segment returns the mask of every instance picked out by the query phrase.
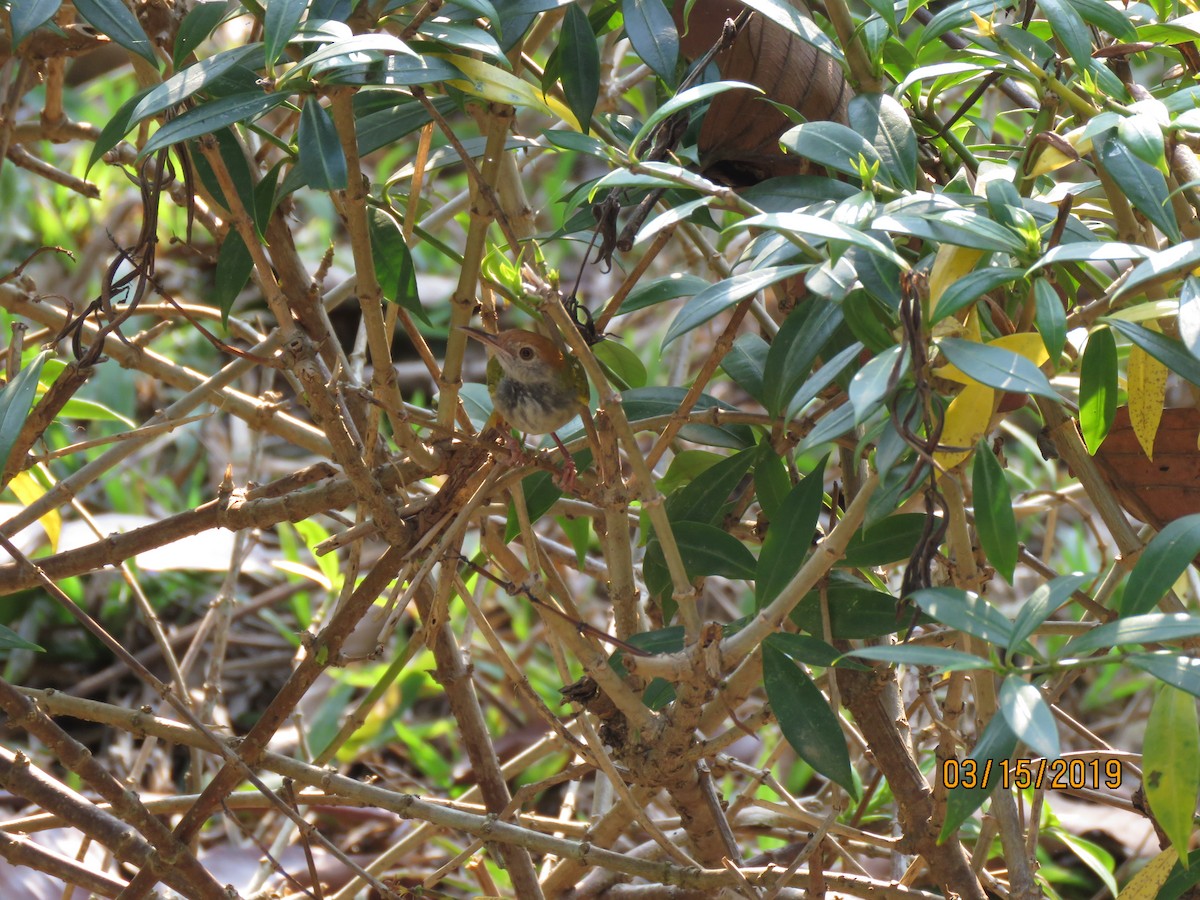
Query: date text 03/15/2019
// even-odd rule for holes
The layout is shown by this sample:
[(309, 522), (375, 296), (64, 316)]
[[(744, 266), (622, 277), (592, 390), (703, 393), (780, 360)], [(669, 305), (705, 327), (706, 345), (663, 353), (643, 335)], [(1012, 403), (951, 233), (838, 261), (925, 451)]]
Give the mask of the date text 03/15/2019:
[(964, 760), (946, 759), (939, 768), (943, 787), (950, 789), (961, 787), (967, 789), (990, 787), (997, 783), (1004, 789), (1016, 788), (1022, 791), (1029, 788), (1070, 789), (1119, 789), (1122, 783), (1123, 769), (1118, 759), (1079, 758), (996, 760), (977, 761), (969, 758)]

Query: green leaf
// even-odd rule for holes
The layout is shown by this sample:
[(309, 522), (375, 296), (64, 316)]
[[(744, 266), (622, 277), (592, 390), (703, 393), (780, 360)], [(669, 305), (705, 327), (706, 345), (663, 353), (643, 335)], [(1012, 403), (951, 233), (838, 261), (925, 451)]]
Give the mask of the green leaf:
[(1092, 64), (1092, 40), (1086, 24), (1078, 12), (1065, 0), (1038, 0), (1038, 6), (1050, 23), (1054, 36), (1060, 40), (1072, 57), (1080, 71), (1088, 71)]
[(1110, 328), (1102, 327), (1091, 332), (1083, 353), (1080, 371), (1080, 404), (1079, 421), (1088, 452), (1094, 455), (1110, 430), (1116, 411), (1118, 390), (1117, 353), (1115, 341)]
[(790, 406), (800, 386), (809, 378), (814, 362), (842, 323), (842, 311), (838, 304), (813, 302), (802, 304), (787, 317), (770, 345), (763, 372), (763, 403), (770, 415), (775, 416)]
[(380, 54), (395, 54), (415, 58), (419, 56), (399, 38), (389, 34), (364, 34), (340, 40), (324, 46), (305, 57), (291, 72), (313, 66), (312, 74), (341, 67), (360, 65), (360, 60), (355, 58), (355, 54), (371, 53)]
[[(785, 461), (772, 448), (768, 439), (764, 437), (760, 459), (755, 465), (753, 474), (755, 487), (755, 493), (763, 514), (772, 523), (781, 513), (785, 500), (793, 489)], [(760, 571), (763, 566), (760, 553)]]
[(224, 17), (229, 5), (223, 0), (208, 0), (194, 4), (181, 23), (175, 39), (172, 56), (175, 68), (180, 70), (184, 61), (213, 31)]
[(139, 103), (133, 108), (126, 130), (133, 125), (176, 106), (206, 87), (212, 85), (226, 72), (241, 62), (251, 53), (255, 52), (256, 44), (249, 47), (241, 47), (221, 52), (185, 68), (145, 93)]
[[(621, 392), (621, 399), (629, 420), (634, 422), (659, 416), (676, 414), (688, 391), (681, 387), (648, 387)], [(680, 437), (696, 443), (735, 449), (743, 449), (756, 443), (750, 428), (742, 425), (721, 425), (689, 424), (680, 429)], [(699, 410), (716, 407), (731, 410), (738, 409), (707, 394), (702, 394), (693, 408)], [(571, 439), (560, 431), (560, 438), (566, 440)]]
[(747, 473), (756, 456), (756, 450), (746, 450), (726, 458), (706, 470), (702, 478), (697, 478), (666, 499), (666, 510), (672, 525), (680, 522), (691, 521), (713, 524), (720, 521), (732, 493)]
[(797, 665), (772, 643), (773, 634), (764, 641), (762, 654), (764, 685), (769, 702), (785, 738), (799, 756), (819, 773), (840, 785), (854, 798), (858, 796), (847, 749), (838, 718), (831, 709), (826, 699), (804, 669)]
[(59, 414), (60, 419), (77, 419), (93, 421), (113, 421), (122, 423), (131, 429), (139, 427), (136, 422), (99, 403), (75, 397), (65, 403)]
[(793, 418), (844, 371), (850, 365), (859, 359), (864, 348), (861, 342), (855, 341), (832, 357), (805, 381), (797, 390), (788, 403), (785, 413), (786, 418)]
[(1180, 291), (1178, 319), (1178, 328), (1182, 343), (1193, 356), (1200, 359), (1200, 278), (1190, 275), (1183, 281)]
[(932, 322), (936, 323), (962, 309), (983, 295), (1001, 286), (1016, 281), (1022, 277), (1023, 269), (1008, 267), (989, 267), (971, 272), (959, 278), (942, 293), (933, 315)]
[(1096, 627), (1070, 641), (1060, 652), (1059, 658), (1076, 658), (1099, 649), (1130, 644), (1141, 644), (1179, 640), (1200, 634), (1200, 616), (1180, 612), (1176, 613), (1148, 613), (1128, 616)]
[(914, 215), (880, 215), (872, 221), (872, 228), (914, 237), (940, 244), (946, 243), (958, 246), (987, 251), (1000, 251), (1008, 253), (1023, 253), (1026, 249), (1023, 241), (1012, 231), (979, 214), (963, 209), (942, 209), (927, 217)]
[(308, 4), (308, 0), (272, 0), (264, 4), (263, 31), (263, 39), (266, 62), (269, 70), (273, 67), (283, 50), (295, 34)]
[(712, 576), (749, 580), (755, 578), (756, 560), (748, 548), (725, 530), (703, 522), (685, 521), (672, 524), (672, 530), (683, 562), (689, 578)]
[[(545, 471), (538, 471), (523, 479), (521, 485), (530, 522), (535, 522), (552, 509), (556, 503), (563, 495), (561, 489), (555, 484), (553, 475)], [(520, 526), (514, 505), (510, 501), (505, 533), (505, 542), (510, 541), (520, 533)], [(592, 462), (592, 454), (589, 449), (571, 455), (578, 472), (585, 472)]]
[(730, 90), (748, 90), (758, 93), (763, 93), (762, 89), (752, 84), (736, 81), (720, 81), (699, 85), (683, 90), (661, 105), (650, 115), (628, 145), (633, 153), (639, 153), (645, 140), (659, 123), (691, 105), (697, 104)]
[(1123, 41), (1132, 42), (1138, 40), (1138, 32), (1126, 14), (1120, 9), (1112, 7), (1101, 0), (1069, 0), (1085, 21)]
[(678, 313), (668, 329), (662, 344), (664, 348), (679, 337), (710, 320), (731, 306), (778, 282), (805, 270), (803, 265), (766, 268), (738, 274), (709, 286), (699, 293)]
[(836, 565), (856, 568), (864, 568), (880, 566), (908, 559), (925, 529), (926, 517), (922, 514), (903, 514), (889, 517), (856, 533), (849, 543), (843, 558)]
[[(1018, 740), (1009, 727), (1004, 715), (993, 715), (968, 758), (972, 762), (968, 770), (966, 760), (959, 764), (959, 779), (957, 785), (950, 789), (946, 798), (946, 814), (938, 840), (942, 844), (983, 804), (1001, 781), (1001, 768), (1012, 756)], [(970, 771), (970, 779), (965, 778)]]
[(623, 390), (645, 386), (647, 379), (647, 370), (639, 355), (630, 348), (616, 341), (606, 340), (592, 347), (595, 356), (606, 369), (608, 374), (615, 377), (615, 383)]
[(288, 98), (281, 94), (265, 94), (260, 91), (235, 94), (197, 107), (163, 125), (146, 143), (138, 157), (142, 158), (158, 150), (189, 139), (210, 133), (235, 123), (250, 121), (284, 102)]
[(85, 175), (98, 160), (107, 152), (117, 145), (133, 126), (132, 113), (151, 89), (136, 94), (120, 106), (103, 128), (93, 145), (85, 171)]
[(977, 446), (972, 469), (972, 484), (974, 500), (974, 520), (980, 542), (989, 562), (1006, 581), (1011, 585), (1018, 556), (1017, 526), (1012, 507), (1010, 489), (1002, 468), (986, 439)]
[(335, 126), (330, 116), (313, 95), (308, 98), (302, 107), (297, 135), (298, 155), (298, 169), (310, 188), (323, 191), (344, 190), (347, 185), (347, 164)]
[(877, 410), (883, 402), (896, 388), (908, 372), (911, 358), (905, 346), (897, 344), (870, 360), (855, 373), (848, 388), (848, 395), (855, 412), (855, 423), (859, 424)]
[(1048, 617), (1068, 600), (1073, 592), (1092, 579), (1093, 575), (1087, 574), (1076, 573), (1057, 577), (1035, 589), (1022, 606), (1013, 623), (1009, 647), (1020, 647)]
[(1080, 261), (1096, 263), (1132, 259), (1141, 259), (1153, 255), (1153, 251), (1143, 246), (1119, 242), (1083, 241), (1058, 245), (1050, 249), (1035, 263), (1031, 266), (1026, 274), (1031, 274), (1041, 268), (1058, 263)]
[[(356, 131), (360, 157), (389, 145), (414, 132), (432, 120), (430, 115), (421, 105), (409, 100), (359, 116), (356, 106)], [(454, 107), (455, 99), (448, 97), (430, 98), (434, 108), (444, 116)], [(356, 96), (356, 101), (366, 95), (361, 93)]]
[(1056, 364), (1061, 357), (1066, 341), (1066, 314), (1062, 300), (1049, 281), (1044, 278), (1038, 278), (1032, 283), (1035, 297), (1036, 323), (1052, 363)]
[(1149, 282), (1161, 280), (1181, 270), (1195, 268), (1200, 262), (1200, 239), (1174, 243), (1163, 250), (1149, 254), (1147, 259), (1137, 265), (1113, 296), (1117, 299)]
[(253, 270), (253, 260), (240, 235), (236, 230), (231, 228), (223, 240), (218, 255), (214, 275), (214, 290), (213, 301), (222, 312), (223, 322), (227, 322), (228, 316), (237, 297), (248, 282)]
[(999, 390), (1043, 396), (1056, 401), (1061, 400), (1042, 372), (1031, 361), (1016, 353), (1005, 349), (956, 338), (943, 338), (937, 344), (949, 361), (966, 375), (980, 383)]
[(622, 9), (625, 29), (636, 54), (665, 82), (673, 85), (675, 78), (675, 67), (678, 59), (679, 39), (672, 17), (660, 0), (623, 0)]
[(585, 134), (589, 131), (591, 118), (599, 96), (600, 78), (599, 66), (600, 61), (597, 43), (586, 13), (575, 3), (568, 7), (561, 27), (559, 49), (561, 56), (561, 79), (567, 103)]
[(853, 430), (855, 426), (854, 417), (854, 408), (848, 403), (844, 403), (836, 409), (820, 418), (816, 426), (805, 436), (804, 440), (798, 449), (799, 452), (806, 452), (838, 438)]
[[(710, 196), (705, 196), (674, 206), (645, 223), (638, 231), (633, 246), (639, 246), (649, 241), (661, 231), (700, 214), (714, 203), (717, 198)], [(702, 218), (707, 219), (709, 215), (705, 211)]]
[(1113, 317), (1101, 319), (1167, 367), (1171, 371), (1192, 383), (1200, 386), (1200, 362), (1179, 341), (1148, 329), (1134, 323)]
[(75, 0), (74, 5), (78, 13), (98, 31), (107, 36), (124, 48), (140, 56), (157, 69), (160, 65), (150, 41), (137, 18), (120, 0)]
[(38, 652), (45, 652), (44, 648), (34, 643), (27, 641), (18, 634), (6, 626), (0, 625), (0, 650), (15, 649), (19, 649), (30, 650)]
[(919, 666), (932, 666), (942, 672), (983, 670), (995, 668), (991, 662), (975, 655), (947, 648), (931, 647), (913, 644), (896, 644), (867, 647), (850, 651), (847, 655), (862, 658), (900, 664)]
[(722, 358), (721, 367), (731, 379), (756, 400), (764, 404), (764, 380), (765, 362), (771, 347), (759, 335), (752, 333), (743, 333), (736, 338), (730, 351)]
[(453, 47), (458, 47), (496, 60), (503, 65), (508, 66), (499, 44), (491, 34), (477, 26), (448, 22), (441, 19), (425, 22), (421, 29), (422, 33), (431, 39)]
[(709, 287), (710, 283), (700, 276), (683, 273), (675, 273), (640, 284), (627, 295), (617, 315), (623, 315), (649, 307), (682, 296), (693, 296)]
[[(1189, 890), (1200, 881), (1200, 850), (1193, 850), (1189, 856), (1175, 862), (1167, 878), (1159, 889), (1156, 900), (1181, 900)], [(1115, 886), (1112, 890), (1113, 896), (1117, 896), (1118, 892)]]
[(1142, 765), (1145, 794), (1155, 818), (1182, 859), (1187, 859), (1200, 787), (1200, 729), (1198, 725), (1195, 697), (1165, 685), (1158, 693), (1149, 715), (1144, 736)]
[[(1062, 828), (1051, 827), (1043, 830), (1046, 835), (1065, 844), (1077, 858), (1101, 880), (1114, 898), (1121, 892), (1113, 875), (1115, 862), (1111, 854), (1102, 847), (1095, 843), (1071, 834)], [(1160, 893), (1159, 900), (1166, 900)]]
[(1059, 758), (1060, 746), (1055, 721), (1049, 706), (1036, 686), (1024, 681), (1019, 675), (1011, 674), (1004, 679), (999, 694), (999, 708), (1010, 728), (1017, 737), (1036, 753), (1051, 760)]
[(43, 365), (50, 356), (50, 351), (42, 351), (7, 384), (0, 388), (0, 469), (5, 468), (28, 414), (32, 408), (40, 373)]
[(935, 620), (951, 628), (1003, 647), (1011, 646), (1012, 626), (1007, 618), (976, 593), (954, 588), (930, 588), (914, 591), (909, 598), (920, 606), (922, 610)]
[(755, 610), (762, 609), (774, 600), (799, 570), (804, 562), (821, 512), (824, 493), (824, 472), (828, 455), (786, 495), (778, 514), (772, 518), (762, 545), (755, 578)]
[(368, 225), (374, 265), (377, 279), (384, 297), (387, 301), (398, 304), (426, 324), (432, 324), (420, 303), (413, 259), (403, 237), (402, 231), (391, 215), (379, 208), (373, 207), (368, 210)]
[(1117, 132), (1119, 139), (1136, 158), (1161, 171), (1166, 168), (1163, 133), (1159, 124), (1151, 115), (1144, 113), (1137, 113), (1120, 119)]
[(1167, 185), (1164, 176), (1153, 166), (1137, 158), (1124, 142), (1114, 135), (1110, 134), (1099, 140), (1099, 161), (1136, 209), (1167, 235), (1171, 242), (1177, 243), (1182, 240), (1172, 207), (1169, 202)]
[(1129, 654), (1126, 658), (1129, 663), (1166, 683), (1200, 698), (1200, 657), (1167, 652), (1161, 653)]
[[(829, 617), (830, 634), (833, 638), (849, 640), (876, 638), (906, 628), (910, 618), (897, 617), (897, 600), (891, 595), (875, 589), (843, 572), (834, 571), (825, 587)], [(804, 597), (791, 614), (792, 621), (799, 627), (815, 635), (823, 635), (824, 631), (819, 590), (814, 590)]]
[(865, 670), (866, 667), (849, 660), (836, 648), (824, 641), (810, 635), (806, 635), (782, 632), (778, 632), (771, 635), (768, 639), (772, 646), (793, 660), (802, 664), (829, 667), (838, 665)]
[(848, 105), (848, 118), (850, 127), (872, 145), (882, 162), (882, 167), (894, 183), (907, 190), (915, 191), (917, 184), (918, 151), (916, 135), (905, 109), (889, 93), (857, 94)]
[(61, 5), (61, 0), (23, 0), (10, 4), (9, 10), (11, 31), (11, 45), (15, 50), (28, 35), (48, 22), (55, 14)]
[(767, 20), (786, 29), (821, 52), (831, 56), (839, 62), (844, 60), (844, 55), (838, 45), (820, 30), (812, 20), (801, 14), (797, 7), (783, 0), (743, 0), (743, 5), (758, 12)]
[(879, 153), (870, 142), (855, 130), (839, 123), (828, 121), (817, 121), (802, 124), (789, 129), (780, 138), (781, 145), (791, 152), (833, 170), (854, 176), (859, 174), (857, 162), (861, 156), (869, 163), (882, 163)]
[(769, 229), (796, 236), (807, 242), (838, 241), (861, 247), (907, 271), (910, 267), (907, 261), (885, 242), (856, 228), (848, 227), (819, 216), (795, 212), (767, 213), (749, 217), (731, 225), (728, 230), (735, 231), (747, 228)]

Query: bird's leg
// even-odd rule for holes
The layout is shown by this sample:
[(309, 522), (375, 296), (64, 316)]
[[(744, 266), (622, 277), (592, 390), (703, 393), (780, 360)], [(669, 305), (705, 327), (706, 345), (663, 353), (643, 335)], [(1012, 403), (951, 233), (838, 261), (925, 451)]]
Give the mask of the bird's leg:
[(550, 435), (562, 453), (565, 461), (559, 477), (559, 483), (563, 490), (569, 493), (575, 493), (577, 471), (573, 458), (556, 433), (551, 431)]

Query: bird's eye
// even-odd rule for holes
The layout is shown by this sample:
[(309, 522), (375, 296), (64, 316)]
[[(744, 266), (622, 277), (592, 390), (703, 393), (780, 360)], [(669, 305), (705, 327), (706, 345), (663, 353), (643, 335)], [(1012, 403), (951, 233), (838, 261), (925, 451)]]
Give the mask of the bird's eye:
[(533, 348), (529, 346), (522, 346), (519, 351), (519, 355), (522, 360), (531, 360), (535, 357), (535, 352)]

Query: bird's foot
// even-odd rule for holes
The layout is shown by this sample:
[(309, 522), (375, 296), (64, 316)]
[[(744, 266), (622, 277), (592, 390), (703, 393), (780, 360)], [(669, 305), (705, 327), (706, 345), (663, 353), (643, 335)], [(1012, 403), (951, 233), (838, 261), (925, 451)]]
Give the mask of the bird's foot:
[(575, 493), (577, 486), (577, 470), (574, 462), (570, 455), (566, 455), (564, 464), (562, 468), (554, 477), (555, 484), (567, 493)]

